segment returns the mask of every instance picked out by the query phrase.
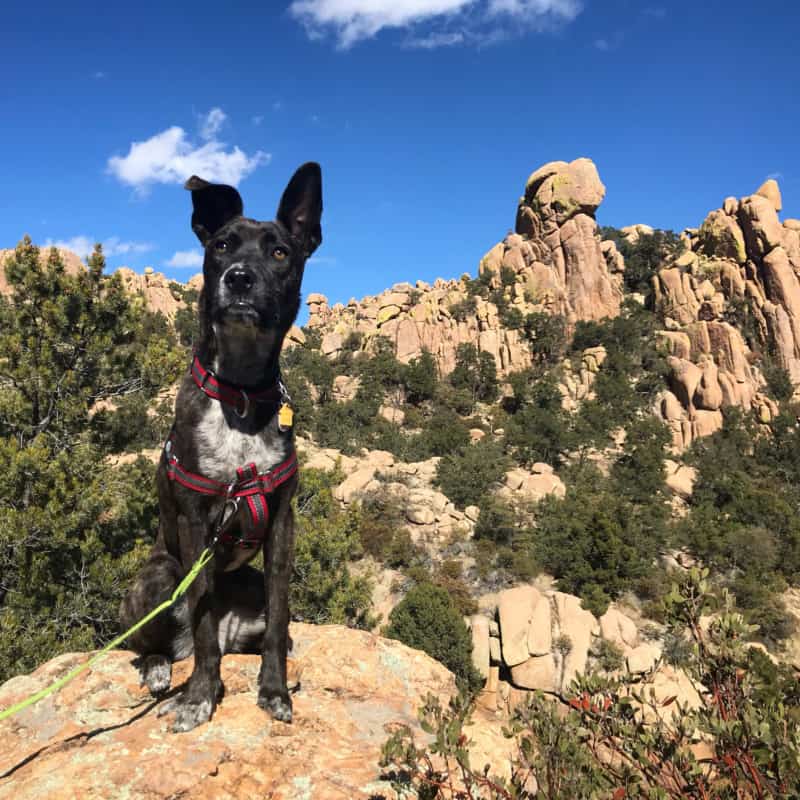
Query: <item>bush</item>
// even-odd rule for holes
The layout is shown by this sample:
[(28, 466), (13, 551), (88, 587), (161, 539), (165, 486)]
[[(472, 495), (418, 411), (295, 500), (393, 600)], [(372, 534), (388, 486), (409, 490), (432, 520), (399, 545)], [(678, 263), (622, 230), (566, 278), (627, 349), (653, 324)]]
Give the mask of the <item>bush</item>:
[(418, 405), (434, 397), (437, 383), (437, 371), (435, 359), (429, 351), (423, 350), (420, 356), (411, 360), (403, 369), (402, 380), (405, 388), (407, 402)]
[[(707, 575), (694, 570), (673, 587), (665, 601), (671, 636), (688, 644), (683, 663), (694, 685), (708, 688), (700, 696), (700, 706), (694, 711), (672, 697), (658, 703), (647, 687), (635, 688), (632, 678), (582, 677), (572, 683), (568, 706), (564, 710), (538, 692), (527, 705), (517, 709), (505, 735), (514, 739), (515, 751), (508, 779), (492, 775), (492, 764), (476, 769), (471, 766), (465, 726), (470, 720), (473, 705), (463, 694), (446, 711), (434, 696), (429, 695), (418, 713), (422, 727), (431, 737), (431, 745), (418, 747), (408, 726), (397, 729), (383, 747), (381, 766), (393, 768), (393, 786), (402, 797), (410, 790), (429, 800), (467, 798), (497, 799), (543, 797), (555, 800), (583, 800), (635, 798), (737, 800), (796, 797), (800, 788), (800, 697), (797, 678), (786, 668), (776, 668), (762, 653), (745, 648), (749, 628), (732, 608), (729, 598), (710, 595)], [(706, 630), (699, 620), (721, 606), (721, 612)], [(695, 752), (698, 738), (709, 752), (701, 761)]]
[[(498, 384), (495, 360), (491, 354), (485, 351), (479, 351), (472, 343), (462, 343), (457, 347), (456, 354), (455, 366), (449, 377), (449, 382), (454, 389), (463, 391), (471, 397), (473, 408), (475, 402), (493, 402), (498, 396)], [(471, 408), (468, 413), (473, 413)]]
[(573, 444), (569, 415), (562, 407), (560, 393), (553, 375), (548, 375), (531, 385), (524, 385), (522, 389), (516, 380), (512, 381), (515, 393), (515, 401), (518, 407), (505, 426), (505, 437), (518, 463), (527, 465), (540, 461), (556, 466), (562, 461), (565, 453)]
[(523, 323), (524, 333), (529, 345), (534, 364), (546, 366), (552, 366), (560, 362), (566, 350), (567, 338), (566, 319), (561, 315), (557, 315), (540, 312), (533, 312), (526, 316)]
[(425, 581), (414, 586), (391, 612), (389, 625), (383, 630), (383, 635), (400, 641), (411, 647), (422, 650), (446, 666), (456, 677), (460, 684), (470, 689), (477, 689), (483, 682), (473, 665), (471, 658), (472, 645), (470, 636), (459, 610), (445, 589)]
[(490, 490), (493, 484), (501, 480), (508, 466), (508, 461), (499, 446), (485, 439), (467, 446), (457, 453), (444, 456), (437, 466), (435, 483), (452, 502), (460, 508), (477, 504), (482, 496)]
[(533, 556), (546, 570), (558, 578), (559, 590), (579, 595), (587, 608), (597, 615), (604, 613), (610, 601), (631, 588), (644, 577), (652, 573), (655, 560), (664, 540), (664, 513), (654, 505), (633, 505), (611, 479), (603, 479), (598, 472), (587, 470), (577, 479), (569, 482), (564, 499), (548, 496), (541, 501), (536, 513), (536, 525), (533, 532)]
[(674, 231), (655, 229), (652, 235), (640, 235), (635, 243), (632, 243), (615, 228), (603, 227), (600, 231), (601, 238), (614, 241), (625, 260), (624, 280), (627, 291), (648, 294), (652, 291), (651, 281), (656, 272), (669, 260), (680, 254), (685, 248), (685, 244)]
[(348, 563), (362, 555), (359, 534), (359, 517), (357, 508), (342, 511), (333, 499), (331, 489), (342, 476), (338, 474), (305, 468), (301, 474), (301, 484), (296, 497), (296, 541), (293, 576), (290, 586), (290, 608), (294, 618), (319, 624), (326, 623), (346, 624), (368, 629), (374, 624), (370, 614), (371, 600), (371, 584), (364, 578), (352, 578), (348, 567)]

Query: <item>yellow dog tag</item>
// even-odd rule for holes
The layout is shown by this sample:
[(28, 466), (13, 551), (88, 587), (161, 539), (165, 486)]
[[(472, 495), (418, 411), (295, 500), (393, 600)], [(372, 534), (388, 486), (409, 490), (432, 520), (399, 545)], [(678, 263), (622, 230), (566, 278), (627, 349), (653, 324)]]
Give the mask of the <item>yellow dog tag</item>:
[(293, 410), (291, 406), (285, 403), (280, 406), (278, 416), (279, 428), (282, 430), (287, 430), (293, 427)]

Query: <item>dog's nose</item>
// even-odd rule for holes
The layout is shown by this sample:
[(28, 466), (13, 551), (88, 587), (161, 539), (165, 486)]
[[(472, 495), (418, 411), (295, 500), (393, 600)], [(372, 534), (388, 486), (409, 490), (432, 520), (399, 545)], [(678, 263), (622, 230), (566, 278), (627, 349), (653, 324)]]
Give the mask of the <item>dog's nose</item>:
[(242, 294), (247, 292), (253, 287), (253, 275), (245, 268), (241, 266), (236, 266), (228, 270), (224, 277), (225, 285), (233, 292)]

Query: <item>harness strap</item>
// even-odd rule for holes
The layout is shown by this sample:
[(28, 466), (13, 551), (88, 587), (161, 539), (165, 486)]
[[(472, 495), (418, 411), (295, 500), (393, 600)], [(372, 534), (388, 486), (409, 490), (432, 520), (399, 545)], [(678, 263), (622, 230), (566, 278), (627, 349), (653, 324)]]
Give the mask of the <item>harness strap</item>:
[(190, 368), (190, 373), (196, 385), (208, 396), (233, 407), (238, 415), (244, 417), (248, 413), (250, 402), (277, 403), (285, 396), (285, 390), (280, 380), (265, 389), (257, 390), (247, 390), (221, 381), (214, 373), (203, 366), (198, 356), (194, 355)]
[[(252, 462), (242, 467), (237, 468), (237, 480), (227, 484), (187, 470), (180, 463), (174, 452), (173, 433), (171, 432), (164, 447), (168, 478), (190, 490), (209, 496), (218, 496), (230, 500), (245, 499), (254, 527), (255, 537), (236, 539), (224, 530), (219, 530), (222, 541), (237, 542), (240, 546), (249, 547), (262, 540), (269, 518), (267, 496), (292, 477), (298, 470), (297, 456), (294, 450), (285, 460), (266, 472), (259, 474), (256, 465)], [(221, 517), (219, 524), (221, 529), (223, 522)]]

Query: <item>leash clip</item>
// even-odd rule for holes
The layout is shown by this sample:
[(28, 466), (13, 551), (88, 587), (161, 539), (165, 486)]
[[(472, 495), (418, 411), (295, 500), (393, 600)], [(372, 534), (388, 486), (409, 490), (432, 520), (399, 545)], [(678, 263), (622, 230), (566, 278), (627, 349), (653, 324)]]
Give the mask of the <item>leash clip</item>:
[(244, 406), (242, 411), (240, 413), (238, 406), (234, 406), (234, 411), (239, 418), (244, 419), (248, 414), (250, 406), (250, 401), (248, 396), (244, 389), (239, 389), (240, 392), (244, 401)]

